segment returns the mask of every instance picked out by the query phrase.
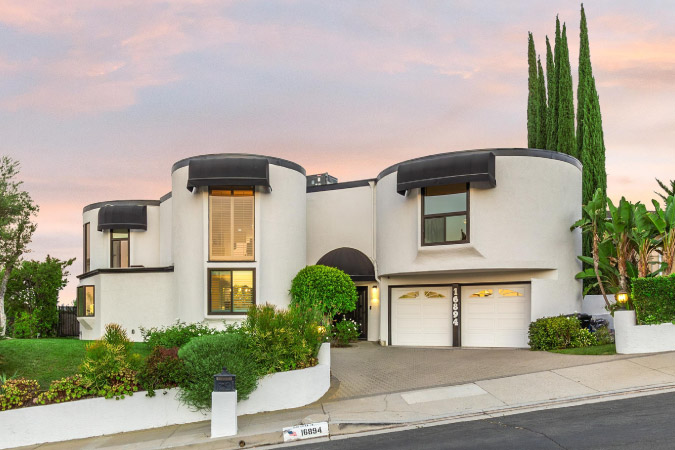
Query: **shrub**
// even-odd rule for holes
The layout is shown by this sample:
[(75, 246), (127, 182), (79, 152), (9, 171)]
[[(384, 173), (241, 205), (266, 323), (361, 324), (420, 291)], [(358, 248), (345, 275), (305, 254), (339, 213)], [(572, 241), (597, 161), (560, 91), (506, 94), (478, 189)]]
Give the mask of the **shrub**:
[(195, 337), (218, 334), (220, 331), (214, 329), (203, 323), (194, 323), (188, 324), (177, 320), (174, 324), (164, 327), (155, 327), (147, 329), (139, 327), (144, 340), (152, 348), (160, 346), (166, 348), (181, 347)]
[(322, 324), (322, 315), (317, 310), (293, 308), (289, 310), (277, 309), (272, 305), (267, 304), (262, 306), (253, 306), (249, 309), (247, 318), (238, 331), (244, 333), (247, 338), (245, 342), (248, 356), (255, 361), (258, 370), (264, 374), (305, 368), (316, 365), (318, 351), (325, 334), (325, 328)]
[(597, 345), (605, 345), (610, 344), (614, 342), (614, 337), (612, 333), (607, 326), (602, 326), (596, 330), (593, 334), (597, 342)]
[(350, 319), (343, 319), (343, 320), (335, 324), (333, 328), (333, 337), (338, 346), (347, 346), (351, 340), (352, 341), (357, 340), (360, 334), (360, 328), (359, 324), (354, 321)]
[(141, 387), (147, 391), (147, 395), (151, 397), (155, 395), (155, 389), (178, 387), (184, 381), (186, 374), (183, 361), (178, 358), (178, 347), (168, 348), (158, 346), (153, 348), (147, 360), (145, 366), (138, 372), (138, 380)]
[(22, 378), (5, 380), (0, 387), (0, 411), (22, 407), (32, 400), (37, 394), (39, 390), (39, 383), (35, 380), (30, 380)]
[(596, 345), (596, 340), (592, 333), (586, 329), (582, 329), (579, 319), (575, 317), (568, 317), (562, 316), (542, 318), (531, 323), (529, 327), (529, 343), (531, 350), (546, 350), (570, 348), (582, 347)]
[(632, 280), (632, 301), (635, 309), (638, 324), (654, 324), (675, 322), (675, 273), (668, 276), (664, 276), (644, 278), (637, 278)]
[(13, 323), (13, 337), (18, 338), (36, 338), (38, 331), (38, 320), (37, 315), (22, 311), (16, 317)]
[(291, 306), (303, 309), (315, 309), (332, 319), (336, 314), (353, 311), (356, 307), (357, 295), (356, 287), (350, 277), (344, 272), (336, 268), (319, 265), (305, 267), (300, 270), (293, 280), (290, 291), (292, 299)]
[(34, 402), (41, 405), (53, 403), (59, 403), (83, 398), (91, 395), (91, 391), (84, 386), (81, 375), (76, 375), (57, 380), (52, 381), (48, 390), (39, 394)]

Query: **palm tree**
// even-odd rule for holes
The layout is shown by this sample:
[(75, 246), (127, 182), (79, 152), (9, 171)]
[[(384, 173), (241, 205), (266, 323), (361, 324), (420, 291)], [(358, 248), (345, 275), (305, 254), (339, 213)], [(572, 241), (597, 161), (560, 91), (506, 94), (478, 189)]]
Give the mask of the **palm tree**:
[(657, 182), (666, 195), (663, 195), (662, 193), (655, 191), (654, 192), (662, 198), (664, 202), (666, 201), (667, 197), (675, 195), (675, 180), (670, 180), (670, 186), (669, 186), (657, 178), (655, 178)]

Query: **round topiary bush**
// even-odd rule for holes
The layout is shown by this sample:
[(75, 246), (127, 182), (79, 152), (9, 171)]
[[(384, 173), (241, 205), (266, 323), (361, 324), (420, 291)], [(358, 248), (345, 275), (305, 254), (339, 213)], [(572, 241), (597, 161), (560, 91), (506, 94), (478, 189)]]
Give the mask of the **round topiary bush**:
[(306, 267), (298, 272), (292, 282), (290, 293), (292, 298), (290, 306), (308, 309), (315, 309), (332, 319), (336, 314), (349, 312), (355, 309), (358, 296), (354, 283), (346, 273), (339, 269), (321, 265), (315, 265)]

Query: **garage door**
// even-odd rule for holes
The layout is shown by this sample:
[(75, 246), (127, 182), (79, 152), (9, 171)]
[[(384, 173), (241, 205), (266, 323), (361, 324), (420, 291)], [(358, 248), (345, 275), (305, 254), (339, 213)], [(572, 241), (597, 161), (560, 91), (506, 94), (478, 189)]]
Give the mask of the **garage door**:
[(392, 288), (392, 309), (391, 320), (393, 345), (414, 346), (452, 346), (451, 301), (450, 287), (415, 287), (411, 288)]
[(462, 347), (527, 347), (528, 338), (527, 333), (530, 320), (530, 287), (527, 283), (522, 285), (462, 286), (461, 323)]

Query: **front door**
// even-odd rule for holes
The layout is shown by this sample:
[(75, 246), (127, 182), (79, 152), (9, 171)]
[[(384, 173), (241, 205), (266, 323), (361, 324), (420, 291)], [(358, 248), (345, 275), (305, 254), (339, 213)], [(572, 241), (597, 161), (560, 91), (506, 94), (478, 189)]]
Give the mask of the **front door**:
[(360, 340), (367, 340), (368, 332), (367, 334), (368, 314), (368, 286), (356, 286), (358, 297), (355, 310), (346, 314), (344, 318), (353, 320), (360, 325), (360, 329), (361, 333), (359, 337)]

